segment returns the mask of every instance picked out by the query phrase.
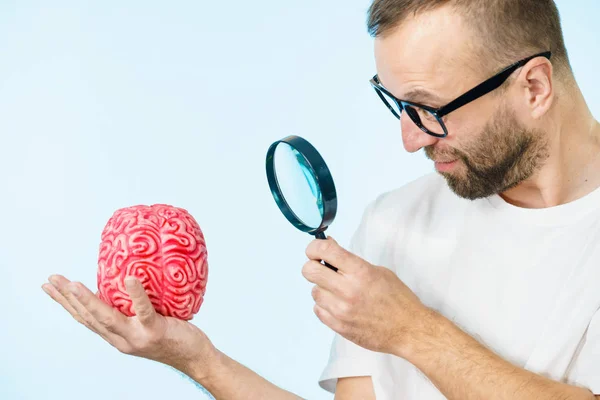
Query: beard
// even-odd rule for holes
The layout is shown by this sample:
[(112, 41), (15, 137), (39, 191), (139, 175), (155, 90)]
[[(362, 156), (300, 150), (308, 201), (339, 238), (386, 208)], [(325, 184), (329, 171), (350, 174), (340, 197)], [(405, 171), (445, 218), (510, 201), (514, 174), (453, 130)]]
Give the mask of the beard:
[(499, 194), (512, 188), (531, 177), (542, 165), (549, 156), (549, 150), (548, 141), (542, 130), (528, 129), (519, 122), (514, 112), (503, 106), (486, 125), (480, 135), (476, 139), (464, 146), (462, 150), (456, 149), (451, 149), (447, 151), (438, 151), (432, 146), (428, 146), (424, 149), (426, 156), (430, 159), (456, 159), (462, 162), (466, 168), (450, 172), (440, 172), (447, 182), (451, 190), (460, 197), (473, 200)]

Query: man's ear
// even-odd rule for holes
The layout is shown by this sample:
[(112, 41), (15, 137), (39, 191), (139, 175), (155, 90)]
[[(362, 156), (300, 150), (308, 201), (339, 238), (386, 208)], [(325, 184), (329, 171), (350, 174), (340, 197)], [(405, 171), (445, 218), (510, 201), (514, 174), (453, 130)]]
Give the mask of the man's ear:
[(524, 66), (518, 78), (526, 106), (529, 110), (530, 114), (533, 119), (538, 119), (544, 116), (552, 106), (554, 99), (554, 84), (553, 67), (550, 61), (546, 58), (538, 57)]

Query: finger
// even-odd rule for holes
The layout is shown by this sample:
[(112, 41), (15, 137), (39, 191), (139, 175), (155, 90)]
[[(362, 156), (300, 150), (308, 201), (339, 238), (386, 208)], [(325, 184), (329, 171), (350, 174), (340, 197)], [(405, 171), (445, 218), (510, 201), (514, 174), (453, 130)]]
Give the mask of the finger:
[(326, 240), (320, 239), (315, 239), (306, 247), (306, 254), (309, 259), (314, 260), (324, 260), (338, 269), (338, 272), (351, 272), (359, 268), (363, 261), (363, 260), (348, 251), (339, 245), (332, 237), (328, 237)]
[(71, 305), (62, 294), (60, 294), (54, 285), (46, 283), (47, 284), (42, 285), (42, 289), (55, 301), (61, 305), (75, 320), (91, 329), (78, 313)]
[(77, 315), (76, 320), (81, 323), (113, 345), (118, 342), (117, 335), (108, 331), (106, 327), (102, 326), (96, 318), (90, 313), (88, 309), (81, 304), (77, 298), (80, 295), (84, 285), (71, 282), (61, 275), (55, 275), (50, 278), (50, 281), (58, 291), (66, 300), (71, 307), (75, 310)]
[(341, 320), (345, 320), (347, 318), (349, 310), (349, 305), (340, 298), (331, 292), (322, 288), (318, 286), (314, 286), (312, 290), (311, 294), (316, 304), (317, 305), (328, 312), (337, 319)]
[(125, 338), (128, 336), (129, 326), (129, 322), (127, 317), (116, 309), (107, 304), (99, 298), (84, 285), (80, 283), (72, 283), (68, 285), (68, 289), (73, 289), (78, 293), (73, 293), (76, 298), (76, 302), (81, 306), (81, 311), (86, 310), (94, 320), (99, 324), (101, 329), (110, 333), (114, 333), (119, 336)]
[(96, 333), (98, 333), (93, 326), (88, 323), (79, 313), (72, 303), (69, 299), (73, 295), (65, 288), (70, 282), (68, 279), (60, 275), (52, 275), (49, 279), (51, 286), (54, 290), (55, 296), (53, 297), (57, 301), (72, 315), (75, 320), (88, 328)]
[(155, 323), (157, 315), (153, 305), (144, 289), (142, 283), (136, 278), (131, 276), (125, 278), (125, 283), (126, 289), (132, 301), (135, 314), (139, 321), (146, 326), (150, 326)]
[(70, 282), (69, 284), (65, 285), (61, 291), (62, 294), (85, 322), (87, 326), (106, 340), (110, 342), (114, 338), (115, 334), (108, 331), (106, 327), (96, 319), (86, 307), (82, 305), (78, 299), (84, 286), (80, 283)]
[(313, 309), (315, 314), (321, 322), (339, 334), (343, 334), (343, 324), (339, 321), (328, 311), (319, 306), (316, 303)]
[(343, 288), (344, 286), (344, 276), (330, 269), (323, 266), (319, 261), (309, 260), (304, 265), (302, 269), (302, 274), (308, 281), (317, 285), (329, 291), (338, 295), (342, 295), (344, 292)]

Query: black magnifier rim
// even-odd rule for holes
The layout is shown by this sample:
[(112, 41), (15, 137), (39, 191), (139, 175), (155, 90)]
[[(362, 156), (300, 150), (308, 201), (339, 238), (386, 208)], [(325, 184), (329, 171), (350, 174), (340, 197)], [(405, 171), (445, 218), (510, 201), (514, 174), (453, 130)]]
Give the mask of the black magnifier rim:
[[(287, 219), (291, 223), (299, 230), (315, 235), (325, 231), (335, 218), (337, 210), (337, 198), (336, 191), (332, 176), (324, 160), (315, 148), (307, 140), (295, 135), (291, 135), (273, 143), (269, 148), (266, 159), (266, 170), (268, 182), (273, 196), (279, 208)], [(316, 184), (320, 187), (323, 203), (323, 218), (318, 228), (309, 227), (298, 218), (286, 201), (282, 194), (276, 175), (274, 165), (274, 158), (276, 147), (281, 143), (286, 143), (298, 151), (305, 158), (308, 166), (315, 172)]]

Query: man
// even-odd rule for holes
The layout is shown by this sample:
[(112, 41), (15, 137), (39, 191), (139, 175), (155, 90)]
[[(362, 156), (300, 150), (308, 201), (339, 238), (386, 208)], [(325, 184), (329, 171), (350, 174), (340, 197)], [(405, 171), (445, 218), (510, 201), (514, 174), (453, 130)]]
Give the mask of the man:
[[(587, 107), (570, 68), (555, 4), (550, 0), (375, 0), (369, 11), (369, 28), (374, 37), (377, 74), (371, 81), (378, 95), (400, 121), (405, 148), (412, 153), (422, 148), (440, 172), (383, 195), (370, 204), (347, 252), (332, 239), (312, 241), (306, 251), (309, 260), (301, 272), (314, 284), (315, 314), (337, 333), (320, 385), (336, 393), (336, 399), (600, 399), (600, 126)], [(127, 278), (127, 289), (133, 299), (136, 317), (127, 318), (96, 298), (87, 288), (57, 275), (42, 287), (77, 319), (124, 353), (152, 359), (178, 368), (206, 387), (218, 399), (292, 399), (298, 397), (277, 387), (216, 350), (204, 333), (192, 324), (156, 315), (139, 281)], [(322, 259), (339, 268), (337, 274), (318, 262)]]

